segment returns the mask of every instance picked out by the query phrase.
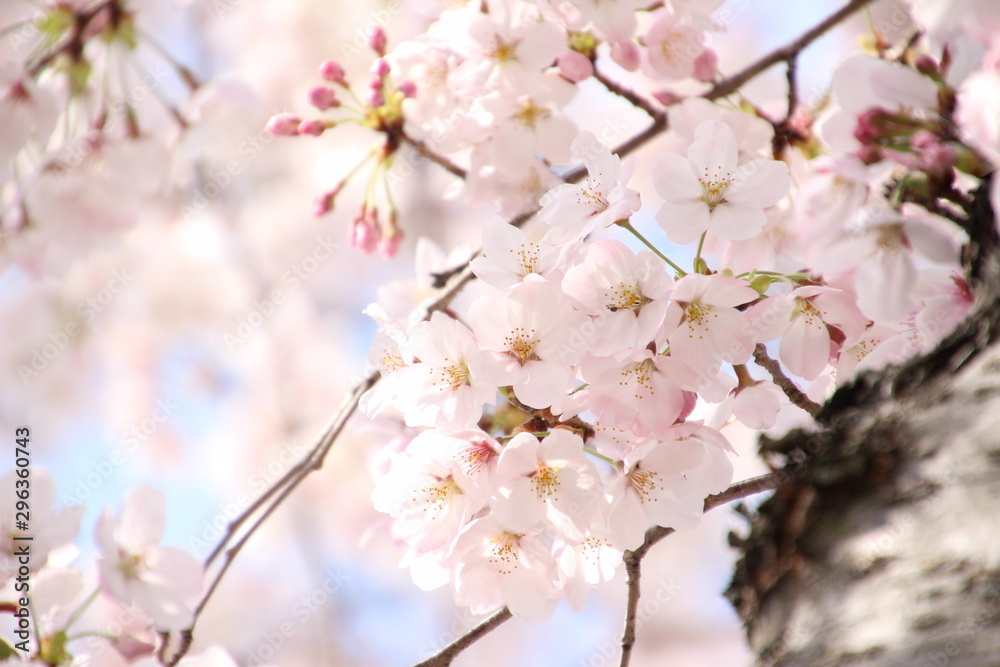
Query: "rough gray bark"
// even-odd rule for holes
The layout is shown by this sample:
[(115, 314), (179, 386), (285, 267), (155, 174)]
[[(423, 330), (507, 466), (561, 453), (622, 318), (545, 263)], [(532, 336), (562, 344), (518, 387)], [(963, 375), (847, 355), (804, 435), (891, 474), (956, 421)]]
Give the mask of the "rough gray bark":
[(1000, 485), (1000, 245), (984, 187), (977, 191), (966, 226), (972, 238), (964, 257), (977, 297), (972, 316), (934, 352), (887, 372), (866, 375), (836, 393), (816, 418), (825, 428), (816, 434), (793, 433), (778, 441), (761, 441), (763, 452), (781, 452), (788, 461), (789, 481), (751, 518), (751, 531), (728, 594), (744, 620), (758, 665), (821, 667), (835, 665), (942, 667), (1000, 665)]

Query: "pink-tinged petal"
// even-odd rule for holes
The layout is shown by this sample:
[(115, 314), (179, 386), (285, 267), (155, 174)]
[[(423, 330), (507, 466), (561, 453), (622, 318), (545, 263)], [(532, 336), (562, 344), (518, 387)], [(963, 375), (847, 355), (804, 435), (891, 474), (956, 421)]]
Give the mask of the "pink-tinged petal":
[(530, 407), (539, 409), (551, 406), (555, 402), (564, 396), (572, 386), (573, 376), (571, 369), (562, 363), (543, 361), (529, 361), (525, 367), (528, 371), (525, 377), (513, 383), (514, 392), (520, 400)]
[(570, 147), (578, 131), (574, 123), (563, 116), (553, 115), (539, 127), (536, 136), (538, 151), (554, 164), (568, 164), (572, 158)]
[(699, 200), (681, 201), (681, 200), (663, 202), (659, 210), (656, 218), (668, 239), (673, 243), (681, 245), (694, 242), (708, 229), (711, 222), (711, 217), (708, 205)]
[(845, 335), (847, 345), (852, 345), (862, 336), (869, 321), (860, 311), (856, 295), (842, 291), (832, 291), (818, 295), (811, 300), (823, 317), (824, 321), (839, 328)]
[(780, 408), (789, 401), (779, 388), (768, 382), (761, 382), (751, 386), (745, 387), (736, 394), (732, 406), (733, 413), (739, 421), (749, 428), (754, 429), (768, 429), (775, 425)]
[(699, 181), (690, 161), (683, 156), (673, 153), (665, 153), (656, 158), (653, 169), (653, 180), (656, 191), (664, 199), (668, 201), (687, 200), (698, 200), (702, 195), (702, 187)]
[(904, 233), (915, 249), (933, 262), (948, 264), (958, 264), (960, 248), (969, 241), (967, 234), (952, 223), (940, 217), (926, 214), (904, 218)]
[(788, 165), (784, 161), (768, 160), (754, 160), (738, 168), (733, 181), (726, 194), (726, 199), (731, 202), (752, 207), (763, 208), (773, 205), (788, 193), (791, 182)]
[(821, 319), (814, 315), (801, 314), (795, 317), (782, 339), (779, 349), (780, 358), (792, 373), (807, 380), (814, 380), (827, 365), (830, 354), (830, 342), (829, 331)]
[(695, 140), (689, 148), (687, 155), (696, 174), (700, 175), (707, 170), (709, 175), (722, 174), (737, 175), (738, 144), (733, 130), (724, 122), (711, 120), (700, 124), (695, 130)]
[(545, 516), (547, 509), (543, 500), (535, 491), (532, 478), (521, 476), (507, 481), (494, 495), (490, 500), (490, 506), (497, 520), (511, 532), (520, 533), (528, 532), (540, 524)]
[(762, 209), (733, 202), (726, 201), (716, 206), (712, 212), (708, 230), (724, 240), (736, 241), (749, 239), (759, 235), (768, 220)]
[(497, 463), (497, 479), (501, 482), (526, 475), (537, 470), (539, 442), (538, 438), (529, 433), (520, 433), (510, 440), (503, 449)]
[(909, 253), (902, 251), (887, 251), (868, 258), (858, 269), (856, 276), (856, 284), (858, 288), (858, 304), (862, 313), (874, 321), (889, 324), (898, 322), (908, 317), (916, 307), (913, 291), (917, 278), (917, 270)]
[(708, 304), (722, 306), (733, 307), (748, 303), (758, 298), (759, 294), (745, 280), (718, 274), (709, 276), (698, 274), (689, 274), (676, 282), (670, 296), (671, 300), (688, 303), (701, 299)]
[(642, 544), (646, 529), (650, 527), (650, 522), (645, 513), (640, 499), (632, 489), (628, 486), (627, 479), (623, 476), (614, 482), (611, 489), (613, 501), (609, 509), (608, 518), (608, 523), (611, 528), (612, 540), (616, 548), (627, 550), (635, 549)]
[(566, 41), (565, 32), (555, 24), (543, 21), (534, 24), (526, 30), (524, 36), (517, 45), (517, 58), (528, 67), (535, 69), (540, 69), (549, 65), (555, 61), (563, 49)]
[(552, 433), (543, 440), (538, 449), (538, 457), (549, 464), (558, 461), (574, 461), (585, 464), (586, 460), (583, 454), (583, 440), (577, 435), (564, 429), (553, 429)]
[(755, 333), (756, 340), (761, 343), (776, 339), (783, 334), (791, 324), (792, 305), (791, 300), (784, 295), (769, 297), (750, 307), (745, 313)]

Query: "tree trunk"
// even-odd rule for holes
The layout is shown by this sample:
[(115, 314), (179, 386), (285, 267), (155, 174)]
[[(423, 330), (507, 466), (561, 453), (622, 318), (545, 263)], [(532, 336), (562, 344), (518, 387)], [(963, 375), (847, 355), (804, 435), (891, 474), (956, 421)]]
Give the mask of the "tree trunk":
[(1000, 254), (993, 214), (988, 205), (988, 182), (975, 195), (967, 226), (971, 240), (964, 257), (977, 298), (970, 318), (932, 353), (897, 368), (862, 376), (836, 393), (817, 417), (824, 429), (814, 434), (795, 432), (777, 441), (762, 440), (762, 451), (784, 453), (789, 479), (755, 514), (729, 593), (744, 622), (759, 665), (820, 667), (831, 665), (942, 667), (1000, 665), (1000, 509), (993, 504), (1000, 496)]

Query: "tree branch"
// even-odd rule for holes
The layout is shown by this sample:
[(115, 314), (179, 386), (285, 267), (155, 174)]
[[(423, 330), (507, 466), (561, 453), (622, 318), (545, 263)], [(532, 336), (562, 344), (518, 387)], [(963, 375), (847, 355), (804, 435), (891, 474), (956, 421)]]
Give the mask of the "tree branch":
[[(620, 667), (628, 667), (635, 642), (638, 613), (638, 603), (640, 595), (641, 562), (651, 547), (666, 537), (675, 532), (673, 528), (656, 526), (647, 531), (643, 543), (633, 551), (627, 551), (623, 557), (626, 568), (628, 594), (625, 623), (621, 644), (622, 648)], [(781, 472), (774, 472), (735, 483), (721, 493), (710, 496), (705, 499), (704, 508), (705, 512), (732, 501), (762, 492), (776, 489), (779, 485), (788, 481), (787, 475)]]
[(781, 368), (779, 363), (768, 355), (766, 348), (763, 344), (757, 343), (753, 355), (756, 362), (770, 374), (775, 384), (782, 390), (792, 403), (815, 417), (822, 406), (808, 398), (785, 374)]
[(660, 120), (665, 124), (666, 122), (666, 116), (665, 112), (656, 107), (653, 103), (617, 82), (608, 78), (602, 73), (595, 69), (593, 76), (599, 82), (610, 92), (623, 98), (629, 102), (634, 106), (642, 110), (655, 121)]
[(788, 61), (796, 56), (814, 41), (857, 11), (874, 1), (872, 0), (850, 0), (852, 1), (788, 44), (773, 51), (750, 65), (743, 70), (721, 81), (702, 96), (710, 100), (714, 100), (736, 92), (740, 87), (773, 65), (784, 61)]
[(455, 164), (445, 157), (434, 151), (423, 141), (412, 137), (403, 130), (398, 131), (397, 138), (415, 148), (420, 155), (429, 160), (437, 164), (450, 173), (463, 180), (467, 177), (467, 173), (465, 169)]
[(456, 656), (481, 638), (510, 619), (512, 615), (506, 606), (495, 614), (481, 623), (430, 658), (413, 667), (449, 667)]

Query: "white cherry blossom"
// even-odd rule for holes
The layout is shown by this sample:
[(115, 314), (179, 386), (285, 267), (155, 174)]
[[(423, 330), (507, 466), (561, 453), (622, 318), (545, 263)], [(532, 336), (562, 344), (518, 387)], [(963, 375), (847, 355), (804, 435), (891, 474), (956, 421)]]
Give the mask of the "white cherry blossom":
[(136, 602), (150, 617), (157, 628), (164, 630), (178, 630), (188, 627), (192, 621), (193, 604), (201, 591), (203, 574), (201, 564), (185, 550), (159, 546), (165, 523), (165, 503), (163, 493), (146, 484), (130, 490), (125, 497), (121, 513), (116, 518), (107, 507), (97, 522), (95, 538), (102, 555), (99, 564), (102, 590), (123, 603)]
[(697, 126), (695, 140), (687, 150), (687, 157), (672, 153), (661, 154), (654, 167), (654, 181), (657, 191), (664, 200), (656, 217), (671, 241), (681, 244), (694, 242), (706, 231), (726, 240), (748, 239), (760, 233), (767, 221), (764, 209), (776, 203), (787, 194), (790, 182), (788, 167), (785, 163), (773, 160), (758, 159), (742, 164), (738, 163), (739, 150), (735, 134), (728, 125), (719, 121), (709, 121)]

